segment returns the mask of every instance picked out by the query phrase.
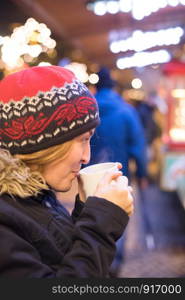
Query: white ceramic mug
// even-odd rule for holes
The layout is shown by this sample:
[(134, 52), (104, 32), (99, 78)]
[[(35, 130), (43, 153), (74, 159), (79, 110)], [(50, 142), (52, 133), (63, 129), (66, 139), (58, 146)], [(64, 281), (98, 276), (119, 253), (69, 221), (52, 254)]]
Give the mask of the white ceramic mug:
[(82, 182), (86, 198), (89, 196), (93, 196), (98, 184), (107, 172), (116, 172), (119, 170), (118, 167), (118, 163), (116, 162), (107, 162), (105, 163), (101, 163), (92, 165), (87, 167), (80, 170), (79, 175)]

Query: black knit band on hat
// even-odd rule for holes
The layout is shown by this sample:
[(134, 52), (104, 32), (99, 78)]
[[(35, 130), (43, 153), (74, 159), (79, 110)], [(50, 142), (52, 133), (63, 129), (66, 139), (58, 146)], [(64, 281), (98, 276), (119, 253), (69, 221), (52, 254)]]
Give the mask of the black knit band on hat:
[(84, 84), (77, 79), (72, 72), (64, 68), (57, 66), (40, 67), (32, 67), (9, 75), (0, 82), (0, 147), (9, 150), (11, 154), (27, 154), (42, 150), (55, 145), (61, 144), (94, 128), (100, 123), (98, 109), (96, 100)]

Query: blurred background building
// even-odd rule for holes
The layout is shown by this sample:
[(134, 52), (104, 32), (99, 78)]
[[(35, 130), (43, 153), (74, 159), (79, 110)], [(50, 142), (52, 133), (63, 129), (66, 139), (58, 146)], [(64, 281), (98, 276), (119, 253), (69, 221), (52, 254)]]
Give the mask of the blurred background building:
[[(185, 0), (88, 0), (51, 0), (0, 0), (0, 79), (8, 74), (31, 66), (52, 64), (64, 66), (74, 71), (82, 82), (88, 85), (92, 92), (96, 93), (95, 85), (99, 79), (97, 73), (102, 66), (109, 68), (113, 79), (117, 82), (117, 90), (122, 97), (137, 109), (144, 127), (148, 141), (148, 175), (149, 185), (142, 193), (138, 193), (137, 185), (135, 185), (136, 203), (136, 211), (130, 222), (126, 235), (126, 257), (119, 276), (130, 277), (185, 277), (185, 271), (185, 31)], [(66, 206), (70, 209), (70, 201), (76, 190), (76, 182), (72, 191), (68, 194), (62, 195), (60, 199), (66, 199)], [(147, 217), (150, 224), (150, 234), (148, 237), (143, 219)], [(135, 165), (131, 162), (130, 167), (134, 179)]]

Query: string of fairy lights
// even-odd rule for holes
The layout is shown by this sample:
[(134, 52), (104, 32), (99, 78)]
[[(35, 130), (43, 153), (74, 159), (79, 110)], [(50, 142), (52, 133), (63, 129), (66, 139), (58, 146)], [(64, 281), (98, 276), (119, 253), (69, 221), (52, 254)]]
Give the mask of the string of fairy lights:
[(89, 0), (91, 1), (87, 1), (86, 5), (87, 9), (93, 11), (95, 15), (102, 16), (108, 13), (110, 14), (125, 13), (131, 13), (132, 17), (137, 20), (141, 20), (146, 17), (158, 11), (159, 9), (164, 8), (168, 6), (175, 7), (179, 5), (185, 5), (185, 0), (152, 0), (154, 1), (146, 0)]
[(14, 28), (13, 33), (9, 36), (0, 36), (1, 57), (0, 58), (0, 69), (4, 70), (8, 70), (10, 71), (14, 69), (19, 68), (26, 63), (31, 63), (43, 52), (48, 54), (54, 50), (56, 46), (56, 41), (51, 38), (51, 30), (43, 23), (37, 22), (34, 18), (29, 18), (24, 25)]
[[(12, 34), (9, 36), (0, 36), (0, 68), (5, 74), (13, 72), (21, 68), (24, 68), (26, 64), (30, 64), (34, 63), (37, 64), (37, 60), (41, 53), (45, 53), (51, 56), (51, 55), (55, 50), (56, 45), (56, 41), (51, 37), (51, 30), (43, 23), (39, 23), (33, 18), (29, 18), (24, 25), (15, 27)], [(99, 79), (97, 74), (93, 73), (88, 74), (86, 65), (82, 63), (74, 62), (70, 62), (64, 66), (73, 71), (79, 79), (83, 82), (89, 82), (94, 85)], [(40, 61), (37, 65), (50, 65), (49, 61)]]
[[(134, 51), (134, 54), (127, 56), (119, 57), (116, 62), (117, 69), (125, 69), (135, 67), (143, 67), (148, 65), (164, 63), (170, 61), (171, 55), (166, 49), (162, 49), (148, 52), (147, 50), (152, 48), (179, 44), (184, 34), (184, 29), (178, 25), (176, 27), (144, 32), (140, 30), (136, 30), (127, 35), (126, 38), (124, 32), (118, 32), (117, 35), (110, 39), (109, 46), (110, 51), (115, 54), (130, 51)], [(21, 68), (25, 64), (34, 63), (41, 53), (45, 53), (50, 55), (55, 51), (56, 41), (51, 36), (51, 30), (43, 23), (38, 23), (34, 18), (29, 18), (24, 25), (14, 28), (13, 33), (9, 36), (0, 36), (0, 70), (5, 70), (12, 71), (17, 68)], [(139, 0), (92, 0), (87, 2), (87, 8), (92, 10), (99, 16), (104, 15), (105, 13), (132, 12), (134, 18), (134, 11), (139, 11), (142, 6), (143, 17), (152, 13), (168, 5), (174, 7), (178, 5), (185, 5), (185, 0), (157, 0), (153, 1)], [(87, 65), (76, 62), (72, 62), (65, 67), (72, 69), (77, 74), (80, 69), (80, 73), (83, 74), (81, 80), (84, 82), (96, 83), (98, 79), (96, 74), (87, 74)], [(39, 65), (50, 64), (47, 62), (40, 62)], [(120, 37), (124, 34), (124, 38)]]

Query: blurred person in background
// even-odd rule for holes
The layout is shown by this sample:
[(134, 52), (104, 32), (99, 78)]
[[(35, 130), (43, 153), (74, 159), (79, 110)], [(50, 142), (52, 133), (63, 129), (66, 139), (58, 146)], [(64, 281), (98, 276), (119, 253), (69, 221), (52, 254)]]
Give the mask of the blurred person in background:
[[(56, 197), (56, 193), (69, 191), (75, 178), (78, 178), (78, 174), (82, 164), (88, 164), (90, 157), (90, 140), (99, 122), (98, 106), (94, 97), (85, 86), (77, 79), (71, 71), (57, 66), (34, 67), (11, 74), (4, 78), (0, 84), (1, 123), (0, 132), (0, 237), (1, 241), (0, 254), (0, 277), (24, 278), (79, 277), (109, 277), (109, 269), (115, 254), (115, 244), (123, 232), (133, 211), (133, 200), (130, 188), (122, 185), (120, 181), (124, 180), (121, 170), (107, 175), (100, 182), (94, 195), (85, 200), (82, 193), (83, 187), (79, 185), (79, 192), (76, 198), (74, 209), (71, 215), (59, 201)], [(115, 180), (115, 185), (111, 185), (111, 180)]]
[[(157, 97), (155, 91), (151, 91), (146, 99), (140, 100), (133, 98), (128, 100), (136, 109), (139, 115), (144, 131), (146, 139), (147, 147), (148, 171), (148, 177), (151, 182), (157, 182), (159, 178), (160, 170), (160, 162), (161, 150), (160, 152), (161, 144), (161, 139), (163, 127), (161, 123), (162, 118), (166, 111), (164, 102), (161, 98)], [(160, 105), (157, 104), (160, 103)]]
[[(103, 66), (98, 72), (99, 80), (96, 86), (97, 90), (95, 97), (98, 103), (101, 122), (91, 140), (91, 157), (89, 165), (92, 164), (111, 161), (114, 162), (121, 162), (123, 169), (123, 174), (130, 179), (131, 175), (129, 171), (129, 161), (133, 159), (136, 164), (136, 176), (138, 183), (141, 188), (145, 188), (147, 184), (147, 168), (146, 145), (145, 137), (142, 125), (137, 112), (133, 106), (125, 102), (118, 92), (115, 90), (116, 82), (111, 77), (109, 69)], [(123, 235), (117, 243), (117, 254), (112, 266), (112, 276), (116, 276), (119, 272), (119, 268), (124, 259), (123, 250)]]
[(145, 101), (138, 100), (133, 98), (131, 102), (136, 109), (138, 113), (141, 120), (141, 122), (143, 126), (146, 138), (147, 145), (150, 146), (157, 137), (161, 135), (161, 131), (158, 125), (155, 120), (154, 115), (155, 110), (155, 106)]

